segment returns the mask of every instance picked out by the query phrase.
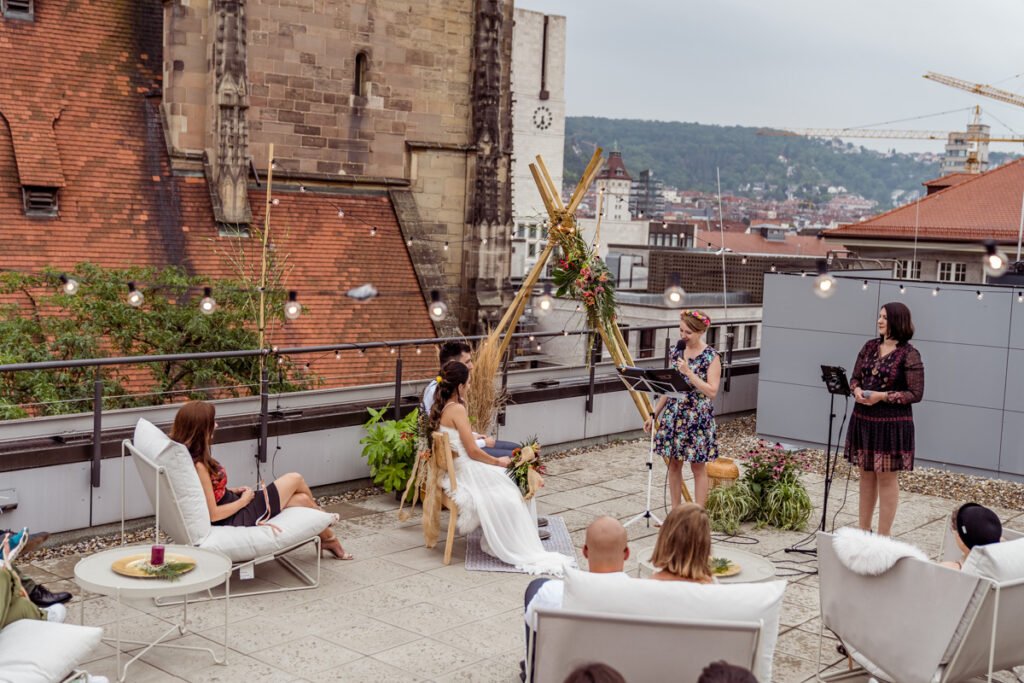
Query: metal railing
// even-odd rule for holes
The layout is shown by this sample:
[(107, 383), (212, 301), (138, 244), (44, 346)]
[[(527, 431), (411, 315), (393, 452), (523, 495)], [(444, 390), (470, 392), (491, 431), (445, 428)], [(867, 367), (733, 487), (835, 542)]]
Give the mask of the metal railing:
[[(402, 350), (414, 347), (435, 346), (451, 341), (473, 342), (485, 339), (486, 335), (436, 338), (424, 338), (356, 343), (342, 343), (322, 345), (227, 351), (61, 360), (0, 365), (0, 373), (36, 372), (78, 368), (96, 368), (96, 374), (93, 382), (92, 409), (92, 446), (90, 464), (90, 480), (93, 488), (100, 487), (101, 474), (104, 387), (101, 370), (106, 367), (189, 361), (264, 357), (268, 362), (263, 363), (259, 384), (259, 424), (256, 456), (261, 464), (267, 462), (271, 369), (277, 365), (276, 359), (317, 354), (355, 352), (361, 353), (375, 349), (386, 349), (395, 354), (394, 371), (390, 381), (394, 384), (393, 414), (396, 420), (401, 417), (402, 407), (403, 363)], [(596, 375), (595, 368), (601, 358), (600, 338), (588, 329), (572, 331), (566, 330), (547, 332), (520, 332), (510, 335), (515, 339), (546, 339), (592, 335), (593, 341), (587, 354), (588, 382), (586, 412), (593, 412)], [(724, 391), (729, 392), (734, 348), (733, 334), (726, 334), (726, 349), (723, 366)], [(625, 327), (623, 333), (628, 346), (631, 334), (647, 331), (675, 330), (678, 324)], [(507, 389), (511, 347), (502, 364), (502, 387)], [(761, 323), (759, 319), (725, 320), (720, 327)], [(668, 367), (672, 346), (670, 335), (666, 335), (663, 362)], [(154, 392), (147, 395), (177, 394), (181, 391)], [(649, 356), (635, 360), (651, 361), (655, 357)], [(499, 415), (499, 423), (503, 423), (503, 415)], [(251, 387), (255, 385), (235, 385)]]

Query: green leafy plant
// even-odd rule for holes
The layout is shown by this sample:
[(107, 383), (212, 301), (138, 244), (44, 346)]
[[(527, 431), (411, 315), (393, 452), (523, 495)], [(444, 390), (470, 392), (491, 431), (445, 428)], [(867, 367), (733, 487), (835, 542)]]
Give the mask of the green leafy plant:
[(763, 503), (759, 512), (759, 521), (770, 526), (785, 530), (802, 531), (813, 509), (811, 500), (802, 482), (795, 478), (781, 480), (769, 489), (763, 499)]
[(759, 509), (759, 500), (752, 492), (748, 484), (741, 479), (728, 486), (717, 486), (709, 491), (706, 502), (706, 508), (714, 531), (734, 535), (738, 532), (741, 522), (755, 520)]
[(610, 324), (615, 320), (616, 304), (613, 276), (597, 252), (581, 238), (578, 232), (559, 232), (557, 240), (562, 249), (563, 256), (558, 262), (552, 273), (553, 282), (557, 289), (556, 296), (561, 297), (567, 296), (583, 304), (589, 324), (593, 327), (603, 324)]
[(157, 578), (175, 581), (181, 576), (194, 568), (195, 564), (191, 562), (169, 562), (156, 566), (151, 565), (147, 562), (140, 567), (148, 575)]
[(373, 481), (387, 492), (404, 490), (412, 471), (416, 455), (419, 420), (419, 410), (415, 409), (400, 420), (392, 420), (384, 419), (390, 406), (388, 405), (378, 410), (366, 408), (372, 417), (363, 425), (368, 434), (359, 441), (363, 446), (362, 455), (369, 465)]

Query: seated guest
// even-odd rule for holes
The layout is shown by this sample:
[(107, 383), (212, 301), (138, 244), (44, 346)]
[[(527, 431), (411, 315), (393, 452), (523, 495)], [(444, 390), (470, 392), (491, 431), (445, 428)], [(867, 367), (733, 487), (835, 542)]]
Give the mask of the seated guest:
[(685, 503), (671, 510), (664, 521), (659, 533), (651, 559), (651, 564), (658, 569), (650, 578), (655, 580), (676, 581), (687, 581), (705, 584), (714, 583), (710, 565), (711, 557), (711, 530), (709, 516), (703, 507), (694, 503)]
[[(616, 518), (603, 516), (594, 520), (587, 528), (583, 550), (583, 555), (588, 561), (589, 571), (593, 573), (624, 573), (624, 563), (630, 555), (626, 530)], [(528, 586), (525, 593), (524, 605), (527, 645), (532, 637), (531, 627), (534, 611), (538, 608), (561, 608), (563, 599), (564, 581), (556, 579), (539, 578), (533, 580)], [(521, 676), (525, 681), (525, 661), (521, 663), (523, 671)]]
[[(471, 373), (473, 369), (471, 347), (466, 342), (458, 341), (449, 341), (441, 345), (439, 353), (439, 367), (443, 368), (449, 361), (457, 361), (467, 366)], [(517, 443), (497, 440), (492, 437), (474, 432), (477, 446), (489, 455), (496, 458), (505, 457), (511, 457), (513, 450), (519, 447)], [(439, 381), (435, 378), (426, 387), (423, 395), (422, 410), (423, 414), (429, 416), (433, 407)]]
[(27, 539), (27, 529), (15, 534), (7, 533), (0, 536), (0, 629), (19, 619), (30, 619), (63, 622), (66, 616), (66, 607), (58, 602), (51, 603), (46, 609), (42, 609), (30, 600), (29, 593), (22, 584), (21, 574), (14, 569), (14, 561), (23, 550)]
[[(228, 488), (225, 468), (211, 456), (213, 435), (216, 426), (214, 405), (201, 401), (192, 401), (185, 404), (176, 415), (170, 435), (172, 440), (183, 445), (189, 450), (205, 494), (211, 521), (215, 525), (244, 526), (256, 526), (279, 514), (282, 509), (292, 507), (319, 508), (308, 485), (299, 473), (290, 473), (283, 475), (262, 489), (255, 492), (247, 487)], [(329, 526), (321, 532), (321, 552), (328, 551), (337, 559), (350, 561), (354, 557), (346, 552)]]
[(576, 669), (565, 678), (563, 683), (626, 683), (625, 679), (617, 670), (605, 664), (599, 663), (591, 663), (580, 667)]
[(697, 683), (758, 683), (756, 677), (747, 669), (740, 666), (729, 664), (724, 661), (718, 661), (708, 665), (702, 672), (700, 677), (698, 678)]
[(961, 505), (952, 513), (951, 521), (955, 534), (957, 545), (963, 555), (959, 561), (941, 562), (943, 566), (962, 570), (963, 564), (973, 547), (1001, 542), (1002, 528), (1001, 522), (995, 512), (974, 502)]
[[(0, 538), (8, 539), (5, 547), (0, 548), (0, 558), (7, 558), (11, 552), (16, 549), (20, 551), (19, 557), (24, 558), (41, 547), (50, 534), (46, 532), (30, 533), (27, 527), (17, 531), (5, 529), (0, 531)], [(23, 587), (32, 603), (41, 608), (46, 608), (52, 605), (65, 603), (73, 598), (72, 594), (65, 591), (54, 593), (21, 572), (13, 563), (9, 563), (10, 569), (16, 573)]]

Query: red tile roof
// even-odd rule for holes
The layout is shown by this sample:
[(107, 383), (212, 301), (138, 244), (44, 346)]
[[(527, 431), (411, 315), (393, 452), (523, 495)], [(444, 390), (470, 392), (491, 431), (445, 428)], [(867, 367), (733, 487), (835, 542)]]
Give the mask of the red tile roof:
[[(38, 271), (47, 266), (69, 271), (76, 262), (89, 261), (110, 267), (175, 264), (212, 279), (238, 276), (227, 255), (241, 247), (251, 256), (259, 246), (254, 239), (219, 237), (204, 177), (172, 176), (161, 126), (158, 97), (147, 96), (160, 79), (162, 4), (149, 0), (82, 0), (72, 13), (60, 2), (36, 2), (34, 22), (0, 20), (0, 206), (0, 266), (9, 270)], [(434, 330), (388, 195), (277, 191), (272, 216), (272, 241), (278, 256), (287, 255), (286, 289), (296, 289), (307, 311), (272, 334), (274, 345), (298, 345), (433, 337)], [(381, 351), (345, 354), (339, 363), (331, 353), (313, 363), (312, 371), (326, 378), (326, 387), (386, 380), (393, 369), (394, 356)], [(22, 184), (60, 185), (60, 216), (51, 220), (25, 217), (20, 188)], [(407, 352), (407, 377), (428, 375), (437, 361), (431, 349), (418, 356)], [(347, 289), (372, 282), (381, 295), (363, 304), (344, 296)], [(263, 189), (250, 191), (255, 225), (263, 225)], [(370, 236), (370, 225), (378, 228), (375, 238)]]
[[(614, 151), (609, 153), (608, 160), (597, 177), (599, 179), (619, 179), (632, 180), (628, 172), (622, 159), (621, 152)], [(620, 170), (622, 173), (615, 173)]]
[(977, 174), (958, 172), (947, 174), (934, 179), (921, 183), (931, 192), (948, 187), (959, 184), (970, 179)]
[(1020, 226), (1022, 198), (1024, 194), (1024, 159), (1019, 159), (984, 173), (972, 176), (914, 202), (878, 215), (866, 221), (843, 226), (828, 232), (829, 239), (865, 237), (899, 240), (913, 239), (916, 231), (918, 239), (961, 242), (989, 239), (1015, 244)]

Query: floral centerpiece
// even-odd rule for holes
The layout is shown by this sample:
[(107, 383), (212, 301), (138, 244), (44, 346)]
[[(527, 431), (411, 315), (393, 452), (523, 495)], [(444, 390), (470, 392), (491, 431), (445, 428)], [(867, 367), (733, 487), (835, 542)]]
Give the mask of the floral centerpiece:
[(593, 326), (603, 323), (612, 324), (615, 318), (616, 303), (614, 293), (614, 280), (606, 265), (596, 252), (576, 233), (562, 236), (558, 241), (563, 253), (553, 271), (553, 281), (557, 289), (556, 296), (561, 297), (569, 297), (581, 302), (587, 314), (588, 322)]
[(535, 437), (521, 444), (519, 448), (513, 450), (510, 464), (506, 467), (506, 472), (519, 488), (525, 500), (530, 500), (543, 485), (542, 475), (546, 474), (546, 469), (540, 460), (540, 445)]
[(789, 530), (803, 530), (813, 508), (810, 498), (800, 478), (800, 474), (811, 469), (812, 461), (809, 452), (786, 450), (780, 443), (772, 444), (761, 440), (740, 459), (744, 465), (743, 477), (732, 487), (717, 487), (708, 493), (707, 508), (714, 530), (735, 534), (741, 522), (754, 521), (759, 527), (768, 526)]

